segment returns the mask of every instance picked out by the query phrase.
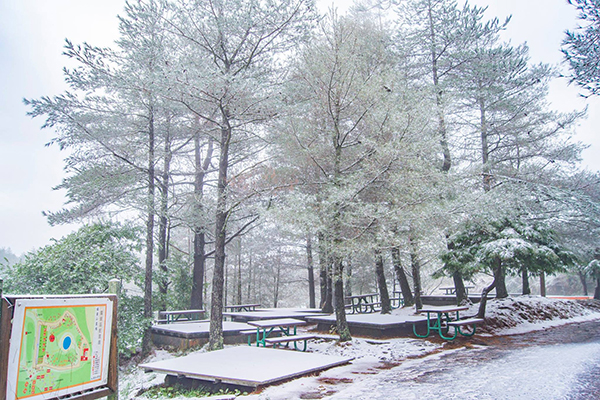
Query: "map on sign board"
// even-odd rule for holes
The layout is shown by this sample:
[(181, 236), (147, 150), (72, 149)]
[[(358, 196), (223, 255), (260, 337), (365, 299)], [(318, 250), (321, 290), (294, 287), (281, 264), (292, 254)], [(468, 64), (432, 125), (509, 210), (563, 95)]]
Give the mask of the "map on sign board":
[(7, 380), (7, 398), (35, 400), (40, 399), (51, 399), (107, 384), (113, 308), (112, 301), (107, 298), (49, 298), (47, 299), (20, 299), (16, 301), (12, 327)]

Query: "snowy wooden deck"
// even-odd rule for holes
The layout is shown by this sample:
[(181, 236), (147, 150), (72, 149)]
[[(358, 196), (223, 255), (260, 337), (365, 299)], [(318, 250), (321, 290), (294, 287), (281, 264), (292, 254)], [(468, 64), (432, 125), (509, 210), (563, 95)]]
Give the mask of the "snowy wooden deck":
[[(208, 341), (210, 324), (209, 320), (195, 322), (170, 324), (166, 325), (153, 325), (151, 328), (151, 337), (154, 344), (160, 346), (174, 347), (180, 350), (184, 350), (191, 347), (204, 345)], [(247, 341), (246, 337), (239, 333), (244, 330), (254, 329), (256, 328), (245, 323), (224, 321), (223, 324), (223, 333), (225, 344), (243, 343)]]
[(179, 377), (183, 377), (215, 383), (221, 383), (254, 388), (267, 385), (302, 376), (341, 365), (349, 363), (353, 358), (258, 347), (241, 345), (212, 352), (191, 354), (187, 356), (139, 365), (143, 369)]
[[(422, 316), (402, 315), (397, 315), (374, 313), (368, 314), (357, 314), (353, 315), (349, 314), (346, 317), (350, 330), (353, 335), (377, 338), (404, 337), (413, 337), (412, 328), (415, 323), (419, 326), (426, 326), (427, 318)], [(335, 314), (328, 316), (323, 316), (307, 317), (309, 323), (318, 323), (317, 330), (322, 331), (329, 331), (330, 327), (336, 324)]]

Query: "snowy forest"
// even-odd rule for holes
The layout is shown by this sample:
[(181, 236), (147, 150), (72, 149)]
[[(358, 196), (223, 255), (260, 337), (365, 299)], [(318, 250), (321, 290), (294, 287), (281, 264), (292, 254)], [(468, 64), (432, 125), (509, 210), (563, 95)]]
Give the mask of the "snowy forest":
[[(130, 0), (119, 18), (119, 38), (110, 49), (66, 41), (64, 75), (68, 92), (25, 101), (30, 116), (40, 119), (52, 135), (49, 144), (65, 151), (65, 178), (56, 189), (65, 191), (68, 201), (64, 209), (45, 213), (50, 224), (80, 223), (80, 230), (3, 267), (6, 293), (102, 293), (115, 276), (124, 282), (120, 305), (120, 352), (149, 349), (147, 329), (156, 311), (171, 309), (207, 309), (211, 319), (210, 348), (222, 348), (222, 311), (226, 304), (258, 303), (269, 307), (304, 306), (335, 312), (341, 341), (351, 336), (345, 323), (344, 296), (378, 291), (384, 312), (394, 291), (401, 292), (406, 306), (420, 305), (420, 294), (434, 293), (443, 281), (456, 287), (458, 302), (466, 300), (466, 285), (504, 297), (511, 293), (531, 293), (533, 285), (543, 292), (546, 278), (561, 272), (563, 290), (600, 294), (600, 174), (582, 169), (579, 164), (585, 145), (572, 139), (586, 110), (555, 112), (547, 100), (549, 83), (561, 74), (560, 66), (531, 63), (527, 45), (503, 42), (499, 34), (511, 25), (470, 4), (452, 0), (358, 1), (344, 14), (333, 8), (321, 15), (312, 0)], [(562, 50), (583, 95), (596, 96), (599, 72), (586, 77), (580, 69), (590, 65), (581, 55), (583, 33), (569, 32)], [(587, 0), (572, 1), (585, 14)]]

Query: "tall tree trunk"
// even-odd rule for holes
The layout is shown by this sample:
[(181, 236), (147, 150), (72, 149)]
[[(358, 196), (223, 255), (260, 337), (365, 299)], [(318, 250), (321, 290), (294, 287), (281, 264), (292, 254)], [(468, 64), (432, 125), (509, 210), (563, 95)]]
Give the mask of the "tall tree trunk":
[(336, 322), (336, 327), (340, 342), (348, 341), (352, 339), (346, 317), (344, 298), (343, 277), (343, 262), (341, 257), (335, 255), (333, 266), (333, 275), (334, 295)]
[(438, 67), (438, 56), (436, 42), (436, 37), (433, 20), (433, 12), (431, 2), (429, 2), (428, 12), (431, 44), (431, 57), (432, 77), (436, 98), (436, 110), (438, 118), (438, 133), (440, 137), (440, 143), (443, 154), (443, 162), (441, 170), (444, 172), (449, 172), (452, 163), (447, 135), (447, 130), (445, 122), (445, 116), (443, 102), (443, 91), (440, 85)]
[(204, 281), (206, 257), (205, 254), (205, 237), (204, 230), (197, 229), (194, 234), (194, 245), (193, 262), (192, 283), (191, 298), (190, 305), (191, 309), (204, 309), (204, 304), (203, 300), (204, 296)]
[(526, 268), (522, 268), (521, 272), (522, 278), (522, 294), (525, 295), (530, 295), (531, 293), (530, 285), (529, 280), (529, 276), (528, 272)]
[(215, 228), (215, 248), (214, 252), (215, 256), (212, 286), (209, 343), (209, 350), (218, 350), (223, 348), (223, 306), (224, 284), (225, 256), (226, 236), (228, 211), (227, 210), (227, 181), (229, 161), (229, 150), (231, 139), (232, 129), (230, 125), (228, 112), (225, 108), (221, 108), (222, 120), (220, 143), (220, 151), (219, 166), (217, 188), (217, 198)]
[(309, 308), (316, 308), (315, 288), (314, 269), (314, 263), (312, 251), (312, 235), (308, 232), (306, 239), (307, 263), (308, 280), (309, 292)]
[(192, 309), (204, 309), (204, 283), (206, 259), (205, 247), (206, 243), (205, 234), (206, 228), (203, 215), (204, 211), (203, 198), (204, 179), (211, 162), (213, 150), (213, 140), (209, 137), (207, 152), (204, 161), (202, 161), (200, 143), (200, 129), (194, 138), (195, 158), (195, 169), (194, 192), (195, 209), (194, 216), (194, 243), (192, 287), (190, 304)]
[(225, 262), (224, 271), (224, 292), (223, 296), (224, 302), (223, 306), (225, 306), (229, 305), (228, 298), (229, 278), (229, 271), (227, 267), (227, 265)]
[(399, 248), (395, 246), (396, 247), (392, 247), (391, 252), (392, 260), (397, 279), (399, 283), (403, 298), (405, 307), (414, 305), (414, 298), (411, 291), (409, 282), (404, 269), (401, 262), (400, 252)]
[(375, 256), (376, 274), (378, 283), (380, 299), (381, 303), (381, 314), (387, 314), (391, 313), (391, 307), (390, 298), (385, 277), (384, 270), (384, 262), (382, 253), (380, 249), (376, 247), (375, 252)]
[(420, 263), (418, 255), (418, 249), (414, 239), (409, 236), (410, 253), (411, 265), (413, 278), (414, 296), (415, 305), (417, 309), (423, 308), (423, 304), (421, 298), (421, 291), (422, 291), (420, 275)]
[(323, 313), (327, 313), (328, 314), (333, 313), (332, 292), (331, 263), (331, 257), (328, 251), (329, 245), (323, 233), (319, 232), (318, 237), (319, 256), (320, 274), (320, 278), (321, 298), (320, 307)]
[[(345, 292), (345, 298), (351, 296), (352, 296), (352, 261), (351, 257), (348, 257), (348, 261), (346, 266), (345, 269), (345, 282), (344, 286)], [(346, 299), (344, 303), (347, 303)]]
[(546, 297), (546, 286), (545, 273), (542, 271), (540, 274), (540, 294), (542, 297)]
[(273, 301), (273, 307), (276, 308), (278, 307), (279, 294), (280, 288), (281, 263), (281, 258), (279, 255), (278, 260), (276, 264), (276, 273), (274, 277), (274, 285), (273, 294), (274, 292)]
[(326, 277), (327, 281), (327, 288), (325, 304), (324, 310), (325, 309), (327, 313), (333, 313), (334, 307), (334, 284), (333, 280), (334, 268), (333, 261), (330, 260), (327, 265), (327, 273)]
[(504, 267), (503, 268), (500, 262), (498, 265), (498, 271), (494, 272), (496, 284), (496, 298), (508, 298), (508, 292), (506, 286), (506, 273)]
[(242, 241), (241, 236), (238, 240), (238, 252), (237, 257), (238, 255), (236, 283), (237, 287), (236, 293), (235, 304), (242, 304), (242, 270), (241, 266), (242, 262), (241, 263), (242, 253)]
[(170, 132), (170, 128), (167, 126), (164, 144), (164, 160), (163, 169), (160, 181), (160, 210), (158, 240), (158, 261), (161, 272), (160, 278), (158, 283), (160, 296), (159, 299), (158, 310), (163, 311), (167, 309), (167, 300), (169, 281), (167, 262), (168, 254), (168, 242), (167, 238), (168, 224), (168, 196), (169, 186), (170, 168), (172, 157)]
[(587, 278), (586, 274), (581, 271), (578, 271), (577, 273), (579, 277), (580, 281), (582, 285), (584, 295), (587, 296), (588, 296), (589, 292), (588, 291)]
[(249, 252), (248, 269), (248, 278), (247, 297), (248, 303), (256, 303), (256, 292), (255, 287), (256, 273), (253, 269), (252, 260), (252, 252)]
[[(147, 200), (146, 240), (145, 270), (144, 291), (144, 317), (147, 321), (151, 321), (153, 316), (152, 299), (153, 262), (154, 244), (155, 195), (155, 169), (154, 165), (155, 161), (154, 111), (151, 106), (149, 111), (148, 140), (148, 170), (147, 177), (148, 181)], [(142, 354), (148, 354), (150, 350), (150, 335), (149, 328), (144, 330), (144, 334), (142, 340)]]
[(500, 260), (496, 260), (496, 266), (494, 269), (494, 278), (490, 286), (486, 287), (482, 292), (481, 299), (479, 307), (477, 317), (483, 319), (485, 318), (485, 314), (487, 302), (487, 297), (489, 292), (495, 288), (498, 281), (501, 277), (502, 273), (502, 269)]
[[(332, 217), (332, 226), (331, 230), (332, 234), (333, 256), (333, 272), (332, 276), (334, 288), (334, 301), (336, 317), (336, 325), (340, 343), (341, 342), (352, 340), (346, 317), (343, 276), (343, 256), (341, 253), (343, 239), (342, 234), (342, 222), (343, 210), (341, 204), (336, 201), (334, 205), (334, 213)], [(342, 146), (337, 139), (341, 138), (338, 124), (339, 118), (335, 118), (333, 144), (335, 149), (334, 172), (334, 185), (338, 190), (342, 189), (341, 176), (341, 166)], [(335, 106), (337, 116), (339, 116), (339, 104)]]
[(457, 305), (461, 305), (468, 302), (468, 298), (463, 279), (462, 275), (460, 271), (455, 271), (452, 275), (453, 280), (455, 288)]
[(491, 190), (493, 178), (491, 174), (489, 159), (488, 129), (487, 123), (486, 114), (485, 102), (483, 98), (479, 98), (478, 102), (480, 110), (480, 123), (482, 168), (483, 189), (487, 192)]

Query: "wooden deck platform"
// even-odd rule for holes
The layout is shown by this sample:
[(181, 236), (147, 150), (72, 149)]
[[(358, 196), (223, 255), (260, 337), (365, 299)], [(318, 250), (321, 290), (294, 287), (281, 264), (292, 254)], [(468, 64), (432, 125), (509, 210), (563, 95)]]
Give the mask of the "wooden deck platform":
[(241, 387), (256, 388), (317, 372), (337, 366), (349, 363), (352, 358), (267, 348), (242, 345), (205, 353), (197, 353), (182, 357), (139, 365), (145, 370), (168, 374), (175, 377), (186, 378), (217, 384), (227, 384)]
[[(208, 320), (195, 322), (171, 324), (166, 325), (162, 324), (158, 325), (153, 325), (150, 330), (153, 343), (158, 346), (164, 346), (184, 350), (193, 347), (202, 346), (208, 342), (210, 323)], [(247, 330), (256, 328), (245, 323), (224, 321), (223, 324), (223, 333), (225, 344), (246, 343), (247, 337), (240, 334), (241, 331)]]
[[(348, 314), (346, 318), (352, 335), (376, 338), (407, 337), (413, 337), (413, 324), (416, 323), (417, 327), (426, 326), (427, 317), (419, 316), (394, 315), (374, 313), (368, 314)], [(324, 332), (329, 331), (336, 323), (335, 314), (328, 316), (316, 316), (307, 318), (308, 323), (317, 323), (317, 330)]]

